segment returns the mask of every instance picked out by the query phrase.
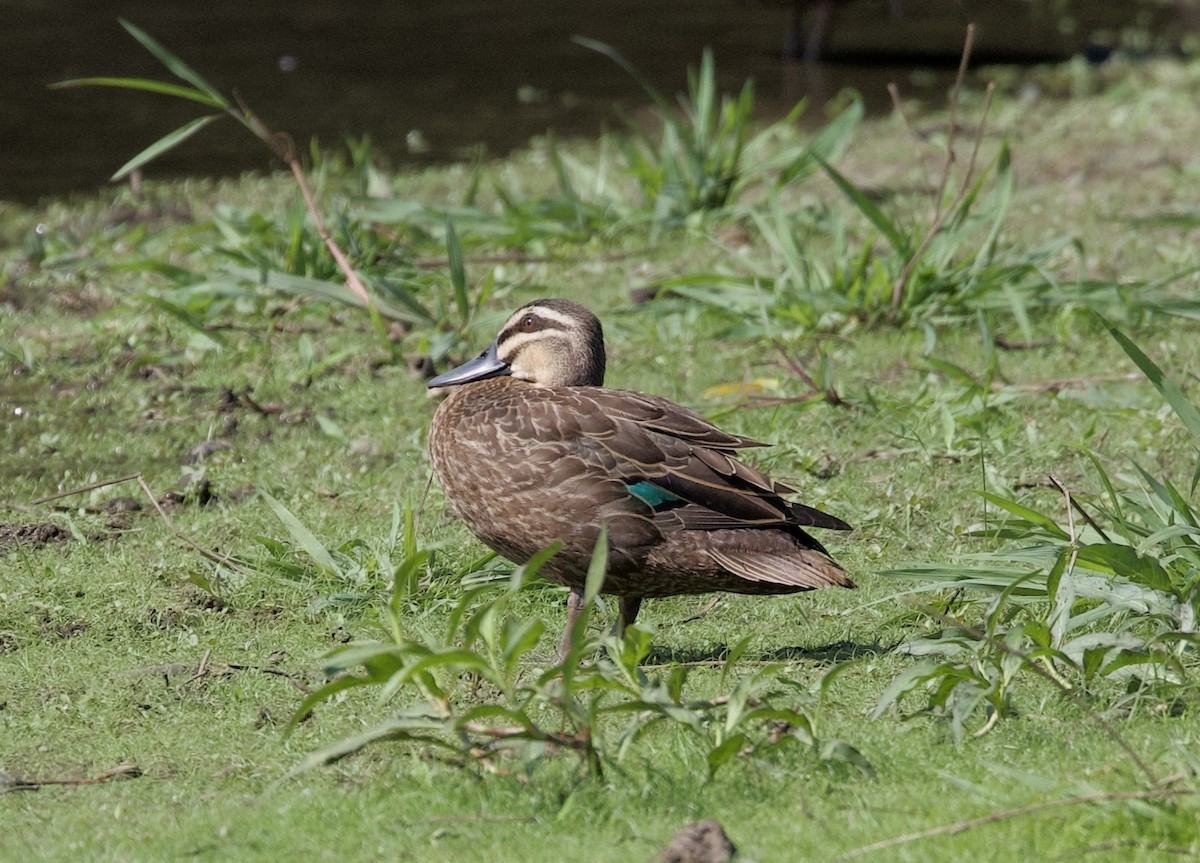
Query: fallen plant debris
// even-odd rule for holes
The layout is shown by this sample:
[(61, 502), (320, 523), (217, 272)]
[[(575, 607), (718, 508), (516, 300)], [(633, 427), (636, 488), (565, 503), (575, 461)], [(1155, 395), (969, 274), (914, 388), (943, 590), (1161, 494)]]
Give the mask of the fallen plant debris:
[(295, 688), (306, 695), (311, 694), (311, 688), (299, 677), (269, 666), (230, 662), (210, 663), (212, 652), (209, 648), (196, 666), (174, 664), (143, 669), (138, 669), (136, 673), (162, 673), (165, 678), (172, 673), (187, 671), (192, 672), (189, 677), (177, 686), (181, 689), (208, 677), (225, 677), (240, 671), (249, 671), (284, 678)]
[(31, 779), (12, 775), (0, 770), (0, 794), (21, 791), (35, 791), (48, 786), (65, 786), (74, 787), (104, 783), (116, 780), (135, 779), (144, 776), (143, 772), (137, 765), (130, 763), (123, 763), (93, 776), (86, 777), (44, 778)]

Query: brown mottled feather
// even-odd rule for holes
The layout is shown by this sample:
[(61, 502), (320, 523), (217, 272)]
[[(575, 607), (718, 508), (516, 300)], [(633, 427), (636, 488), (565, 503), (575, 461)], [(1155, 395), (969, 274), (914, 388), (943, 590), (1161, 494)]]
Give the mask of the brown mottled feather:
[[(557, 539), (564, 547), (542, 568), (542, 574), (577, 588), (582, 586), (601, 523), (609, 526), (610, 560), (603, 591), (631, 598), (720, 591), (743, 593), (786, 593), (833, 585), (853, 588), (853, 582), (803, 526), (848, 530), (844, 521), (783, 497), (795, 491), (736, 459), (739, 450), (765, 444), (720, 430), (689, 409), (655, 396), (594, 386), (538, 385), (537, 370), (527, 371), (516, 361), (505, 375), (456, 385), (436, 412), (429, 434), (433, 467), (455, 511), (484, 542), (519, 563)], [(515, 343), (537, 341), (536, 330), (521, 327), (525, 311), (548, 308), (555, 317), (553, 339), (569, 338), (573, 314), (586, 326), (590, 313), (566, 301), (538, 301), (514, 314), (502, 333)], [(675, 497), (656, 509), (629, 490), (637, 483), (649, 483)], [(603, 350), (598, 321), (592, 336), (601, 353), (588, 382), (602, 383)], [(543, 363), (546, 344), (529, 349)]]

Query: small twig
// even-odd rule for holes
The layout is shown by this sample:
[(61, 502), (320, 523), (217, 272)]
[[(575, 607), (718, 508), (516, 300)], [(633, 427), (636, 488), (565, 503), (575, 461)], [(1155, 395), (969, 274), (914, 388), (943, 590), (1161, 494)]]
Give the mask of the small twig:
[(679, 621), (678, 624), (684, 624), (700, 620), (707, 616), (720, 603), (722, 596), (718, 593), (699, 611), (692, 615)]
[(944, 190), (948, 188), (950, 176), (955, 159), (954, 145), (957, 132), (957, 119), (961, 93), (972, 52), (975, 32), (974, 23), (968, 23), (959, 66), (952, 92), (950, 104), (949, 125), (946, 147), (946, 157), (944, 161), (942, 176), (938, 186), (939, 193), (935, 201), (935, 222), (940, 221), (944, 200)]
[[(501, 253), (469, 256), (464, 257), (464, 264), (542, 263), (556, 263), (590, 261), (612, 262), (633, 258), (642, 258), (654, 251), (656, 247), (651, 246), (635, 249), (610, 252), (599, 255), (534, 255), (522, 252)], [(416, 258), (411, 262), (413, 266), (423, 269), (430, 269), (448, 266), (448, 259), (443, 257)]]
[(1187, 846), (1174, 846), (1158, 844), (1148, 844), (1132, 838), (1122, 838), (1094, 844), (1065, 853), (1053, 859), (1062, 861), (1078, 858), (1090, 854), (1121, 848), (1127, 848), (1150, 851), (1160, 853), (1193, 856), (1195, 849)]
[[(507, 263), (536, 264), (557, 262), (559, 258), (555, 256), (545, 255), (534, 255), (521, 252), (512, 252), (484, 255), (470, 256), (463, 259), (464, 264), (500, 264)], [(449, 266), (449, 259), (445, 257), (429, 257), (427, 258), (416, 258), (411, 261), (412, 266), (422, 269), (435, 269)]]
[(1082, 795), (1037, 803), (1014, 808), (995, 811), (986, 815), (894, 837), (857, 848), (842, 855), (838, 860), (850, 860), (878, 851), (942, 835), (953, 835), (984, 825), (1045, 811), (1076, 805), (1127, 800), (1152, 800), (1199, 793), (1199, 789), (1185, 788), (1161, 788), (1141, 791), (1119, 791)]
[(1025, 383), (1013, 383), (997, 380), (991, 382), (991, 389), (995, 391), (1016, 391), (1037, 393), (1044, 392), (1056, 392), (1067, 389), (1080, 389), (1090, 384), (1140, 380), (1142, 376), (1138, 373), (1129, 373), (1116, 375), (1107, 375), (1092, 377), (1068, 378), (1037, 382)]
[(833, 386), (823, 387), (819, 386), (815, 380), (800, 361), (791, 356), (781, 342), (776, 339), (772, 338), (772, 344), (780, 355), (785, 365), (807, 385), (813, 393), (813, 397), (820, 397), (829, 404), (834, 406), (849, 407), (848, 403), (844, 401)]
[(240, 565), (236, 560), (209, 550), (198, 544), (175, 526), (144, 479), (140, 472), (113, 479), (105, 480), (42, 497), (32, 502), (35, 505), (108, 486), (130, 481), (136, 481), (172, 534), (209, 560), (235, 568)]
[(171, 533), (178, 539), (206, 558), (214, 562), (236, 568), (242, 565), (234, 559), (205, 548), (190, 538), (176, 527), (158, 501), (140, 473), (135, 475), (136, 480)]
[(491, 824), (514, 824), (537, 823), (539, 819), (535, 816), (488, 816), (481, 814), (475, 815), (461, 815), (432, 817), (411, 823), (429, 824), (450, 823), (456, 824), (465, 822)]
[(235, 91), (234, 95), (242, 113), (245, 124), (262, 141), (286, 164), (291, 171), (304, 199), (306, 208), (321, 239), (345, 278), (348, 289), (363, 303), (369, 312), (376, 312), (372, 298), (346, 255), (331, 234), (317, 205), (302, 165), (290, 140), (283, 135), (275, 133), (258, 118)]
[[(958, 124), (957, 119), (961, 92), (973, 47), (975, 33), (974, 24), (968, 24), (967, 31), (957, 76), (951, 96), (949, 126), (942, 174), (935, 193), (934, 216), (929, 227), (917, 249), (909, 259), (893, 285), (892, 302), (892, 312), (898, 311), (902, 303), (906, 287), (917, 265), (942, 227), (948, 215), (953, 209), (945, 209), (945, 199), (953, 166), (956, 161), (954, 147)], [(986, 127), (986, 119), (990, 109), (994, 83), (989, 83), (973, 150), (963, 181), (954, 201), (955, 207), (964, 199), (970, 181)]]
[(203, 654), (195, 674), (187, 680), (180, 684), (180, 688), (187, 686), (193, 682), (202, 678), (208, 675), (208, 665), (212, 652), (212, 648), (207, 648)]
[(796, 404), (804, 404), (824, 398), (820, 392), (813, 392), (804, 395), (785, 397), (749, 396), (746, 401), (738, 403), (737, 407), (756, 408), (765, 408)]
[(130, 763), (124, 763), (91, 777), (54, 778), (50, 779), (24, 779), (4, 775), (0, 783), (0, 793), (24, 790), (37, 790), (44, 786), (77, 786), (101, 783), (116, 779), (130, 779), (142, 777), (143, 773), (139, 767)]
[(980, 121), (976, 133), (972, 152), (967, 165), (967, 169), (964, 173), (956, 199), (960, 200), (966, 195), (970, 182), (973, 177), (981, 145), (986, 133), (988, 119), (995, 88), (995, 81), (989, 81), (986, 86), (984, 99), (981, 111)]
[[(1057, 479), (1053, 474), (1048, 474), (1048, 479), (1064, 496), (1069, 506), (1079, 513), (1084, 520), (1096, 531), (1105, 542), (1112, 542), (1105, 532), (1082, 507), (1069, 492)], [(1073, 544), (1075, 539), (1073, 520), (1070, 525)], [(1070, 509), (1068, 509), (1068, 518), (1070, 518)]]
[(299, 691), (306, 694), (310, 694), (312, 690), (306, 683), (296, 677), (281, 670), (263, 666), (235, 663), (227, 663), (226, 667), (232, 670), (256, 671), (263, 674), (281, 677), (287, 680)]
[(514, 727), (492, 726), (474, 722), (462, 724), (459, 729), (464, 732), (491, 738), (497, 742), (512, 739), (527, 739), (550, 743), (568, 749), (586, 752), (591, 752), (593, 748), (590, 734), (586, 729), (574, 735), (547, 731), (536, 727), (512, 726)]
[(211, 650), (205, 652), (200, 664), (194, 668), (189, 664), (181, 663), (173, 663), (141, 667), (124, 672), (130, 675), (161, 675), (169, 682), (169, 676), (190, 672), (192, 676), (180, 686), (185, 686), (203, 676), (211, 676), (215, 675), (226, 676), (235, 671), (250, 671), (285, 678), (299, 691), (306, 694), (311, 693), (311, 688), (299, 678), (279, 669), (258, 665), (238, 663), (222, 663), (217, 667), (212, 666), (210, 660)]
[(38, 498), (30, 503), (35, 506), (66, 497), (125, 482), (140, 478), (141, 473), (135, 473), (112, 479), (104, 480), (92, 483), (79, 487)]
[(887, 90), (891, 98), (894, 107), (901, 118), (907, 130), (914, 140), (919, 143), (923, 142), (925, 138), (917, 132), (904, 108), (898, 86), (893, 82), (887, 83)]
[(1002, 350), (1014, 351), (1027, 350), (1050, 347), (1056, 344), (1055, 340), (1051, 339), (1028, 341), (1012, 341), (1000, 335), (993, 336), (993, 344), (998, 348)]

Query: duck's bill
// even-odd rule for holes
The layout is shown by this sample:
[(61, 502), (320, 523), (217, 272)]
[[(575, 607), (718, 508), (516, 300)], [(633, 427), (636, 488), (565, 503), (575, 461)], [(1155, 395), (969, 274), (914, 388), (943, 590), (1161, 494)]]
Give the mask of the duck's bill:
[(451, 386), (507, 374), (511, 371), (509, 365), (498, 358), (496, 344), (494, 343), (477, 357), (455, 368), (427, 380), (427, 386), (431, 388)]

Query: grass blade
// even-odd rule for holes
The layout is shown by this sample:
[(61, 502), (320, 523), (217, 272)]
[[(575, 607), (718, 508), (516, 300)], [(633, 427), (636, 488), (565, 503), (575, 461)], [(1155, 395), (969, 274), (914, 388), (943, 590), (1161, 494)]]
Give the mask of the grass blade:
[(157, 296), (148, 294), (141, 297), (145, 302), (176, 319), (214, 346), (224, 347), (225, 343), (219, 333), (209, 331), (203, 319), (181, 306)]
[(580, 36), (573, 36), (572, 41), (584, 47), (602, 54), (612, 60), (632, 77), (655, 103), (661, 109), (668, 115), (673, 112), (672, 106), (653, 85), (649, 80), (644, 77), (632, 63), (611, 46), (603, 42)]
[(303, 548), (316, 563), (331, 572), (340, 575), (340, 570), (328, 551), (300, 520), (277, 500), (265, 491), (259, 491), (262, 497), (272, 509), (296, 542)]
[(213, 114), (197, 118), (156, 141), (136, 155), (122, 166), (112, 175), (111, 180), (119, 180), (138, 168), (178, 145), (215, 120), (219, 119), (224, 115), (218, 114)]
[(218, 100), (199, 90), (192, 88), (150, 79), (115, 77), (106, 77), (102, 76), (68, 80), (53, 83), (48, 86), (53, 89), (89, 86), (97, 86), (130, 89), (161, 94), (201, 103), (210, 107), (222, 109), (227, 107), (223, 100)]
[(912, 255), (908, 241), (896, 226), (880, 209), (876, 204), (843, 175), (834, 168), (818, 153), (812, 151), (811, 156), (855, 206), (885, 237), (896, 252), (907, 257)]
[(1194, 438), (1194, 442), (1200, 446), (1200, 414), (1183, 393), (1178, 383), (1168, 376), (1125, 335), (1102, 318), (1104, 324), (1112, 336), (1159, 392), (1168, 403)]
[(465, 323), (469, 319), (470, 305), (467, 290), (467, 281), (461, 245), (452, 221), (446, 220), (446, 244), (451, 283), (453, 288), (456, 305), (461, 321)]
[(214, 104), (228, 111), (233, 109), (229, 102), (203, 78), (186, 64), (137, 26), (124, 19), (118, 19), (122, 27), (128, 32), (164, 65), (170, 71), (178, 77), (189, 83), (212, 99)]
[(1017, 503), (989, 492), (978, 492), (984, 499), (1018, 517), (1040, 528), (1053, 537), (1066, 541), (1070, 540), (1069, 534), (1060, 527), (1053, 519)]

